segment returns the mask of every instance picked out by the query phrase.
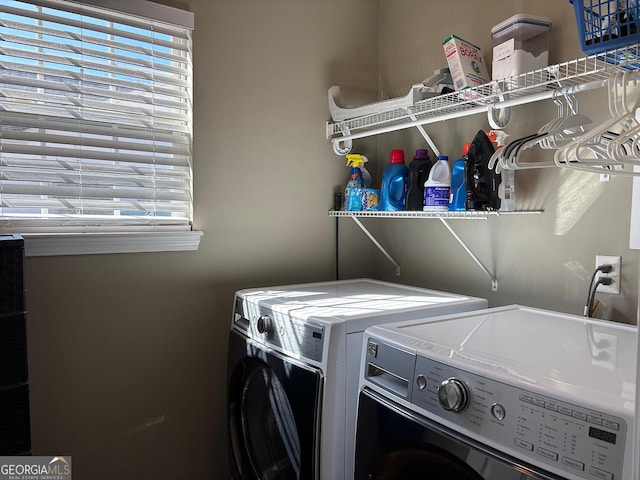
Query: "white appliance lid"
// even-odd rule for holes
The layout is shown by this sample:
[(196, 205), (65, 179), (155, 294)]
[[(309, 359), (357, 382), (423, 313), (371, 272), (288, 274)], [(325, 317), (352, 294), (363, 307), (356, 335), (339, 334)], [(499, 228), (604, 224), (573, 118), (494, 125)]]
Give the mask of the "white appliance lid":
[(336, 323), (349, 322), (355, 328), (358, 319), (367, 319), (369, 325), (373, 317), (384, 318), (386, 322), (402, 319), (401, 314), (419, 311), (425, 311), (424, 315), (441, 315), (458, 311), (461, 304), (473, 305), (472, 309), (486, 308), (487, 301), (483, 299), (370, 279), (345, 280), (240, 290), (239, 295), (248, 302), (270, 310), (280, 315), (297, 318), (305, 321), (314, 320), (323, 323)]
[(370, 328), (378, 337), (387, 338), (424, 355), (506, 381), (537, 386), (584, 397), (584, 402), (610, 400), (613, 396), (620, 401), (619, 408), (632, 409), (635, 396), (635, 363), (637, 343), (637, 332), (634, 327), (617, 323), (592, 320), (577, 316), (515, 305), (476, 312), (461, 313), (438, 318), (395, 323)]

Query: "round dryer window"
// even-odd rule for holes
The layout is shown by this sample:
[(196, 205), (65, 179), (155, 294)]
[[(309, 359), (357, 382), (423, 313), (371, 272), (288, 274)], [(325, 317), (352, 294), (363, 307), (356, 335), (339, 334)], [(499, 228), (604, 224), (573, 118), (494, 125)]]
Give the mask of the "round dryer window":
[(256, 472), (260, 472), (266, 478), (274, 478), (286, 480), (299, 478), (301, 466), (301, 449), (294, 417), (291, 407), (284, 389), (280, 381), (266, 366), (252, 371), (247, 377), (242, 392), (241, 405), (242, 417), (242, 429), (246, 449)]

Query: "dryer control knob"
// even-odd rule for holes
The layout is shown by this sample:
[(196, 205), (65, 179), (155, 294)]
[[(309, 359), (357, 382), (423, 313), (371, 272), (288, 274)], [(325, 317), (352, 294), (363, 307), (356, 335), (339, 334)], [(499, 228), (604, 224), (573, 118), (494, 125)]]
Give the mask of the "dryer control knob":
[(457, 413), (464, 411), (469, 406), (469, 394), (466, 385), (461, 381), (453, 377), (442, 382), (438, 389), (438, 399), (441, 405), (445, 410)]
[(263, 334), (267, 334), (271, 331), (272, 327), (272, 318), (267, 315), (261, 315), (257, 320), (257, 329), (259, 333)]

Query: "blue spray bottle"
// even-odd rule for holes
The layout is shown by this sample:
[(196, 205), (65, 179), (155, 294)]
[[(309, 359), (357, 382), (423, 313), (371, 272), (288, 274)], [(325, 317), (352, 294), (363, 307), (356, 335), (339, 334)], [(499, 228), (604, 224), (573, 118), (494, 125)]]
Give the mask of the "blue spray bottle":
[(350, 201), (350, 195), (353, 191), (354, 188), (369, 188), (371, 184), (371, 176), (364, 166), (364, 163), (369, 162), (366, 156), (359, 154), (347, 154), (347, 166), (351, 167), (350, 174), (345, 187), (344, 203), (346, 211), (354, 209), (355, 202)]

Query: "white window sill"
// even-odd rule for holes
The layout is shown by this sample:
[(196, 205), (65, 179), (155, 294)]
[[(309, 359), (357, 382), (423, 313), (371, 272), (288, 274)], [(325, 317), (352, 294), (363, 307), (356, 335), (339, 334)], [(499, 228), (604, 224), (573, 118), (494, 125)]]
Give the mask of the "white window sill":
[(98, 254), (129, 253), (179, 251), (197, 251), (203, 232), (199, 231), (181, 231), (177, 232), (161, 232), (111, 233), (98, 234), (94, 233), (58, 234), (45, 235), (41, 234), (23, 234), (25, 245), (25, 253), (26, 257), (41, 256), (52, 256)]

